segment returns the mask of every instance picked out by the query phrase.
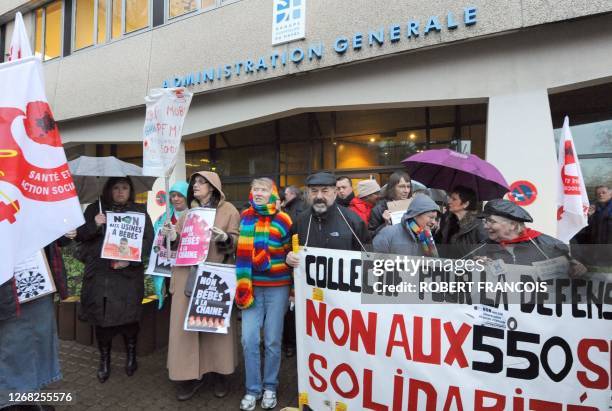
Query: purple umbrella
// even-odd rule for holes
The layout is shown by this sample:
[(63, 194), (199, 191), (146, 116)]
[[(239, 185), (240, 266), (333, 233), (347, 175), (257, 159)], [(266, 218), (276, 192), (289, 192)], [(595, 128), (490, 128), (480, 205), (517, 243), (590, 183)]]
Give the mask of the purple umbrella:
[(484, 201), (503, 197), (509, 190), (508, 184), (501, 173), (493, 165), (473, 154), (464, 154), (448, 149), (428, 150), (411, 156), (402, 161), (412, 178), (417, 180), (429, 187), (442, 189), (448, 192), (457, 186), (464, 186), (475, 191), (479, 201)]

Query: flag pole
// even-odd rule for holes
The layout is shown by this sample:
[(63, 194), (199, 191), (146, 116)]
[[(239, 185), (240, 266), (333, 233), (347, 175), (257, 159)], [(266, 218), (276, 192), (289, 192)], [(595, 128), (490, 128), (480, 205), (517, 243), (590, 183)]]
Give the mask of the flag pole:
[[(169, 184), (169, 177), (165, 175), (164, 180), (165, 184), (166, 206), (166, 222), (170, 221), (171, 218), (170, 213), (170, 209), (169, 205), (170, 201)], [(169, 237), (167, 235), (165, 239), (166, 240), (167, 260), (170, 261), (170, 257), (171, 253), (170, 246), (171, 242)]]

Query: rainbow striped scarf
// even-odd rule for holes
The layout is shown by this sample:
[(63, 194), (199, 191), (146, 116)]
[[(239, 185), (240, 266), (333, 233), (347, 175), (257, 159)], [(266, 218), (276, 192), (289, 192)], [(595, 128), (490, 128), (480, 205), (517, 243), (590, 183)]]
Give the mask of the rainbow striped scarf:
[(236, 256), (236, 274), (237, 278), (236, 303), (240, 309), (245, 309), (251, 306), (254, 301), (253, 286), (284, 286), (292, 284), (291, 269), (285, 263), (286, 256), (291, 247), (290, 238), (291, 219), (287, 214), (276, 209), (276, 203), (278, 196), (277, 187), (273, 186), (272, 193), (268, 204), (262, 205), (255, 204), (251, 193), (249, 197), (250, 207), (242, 212)]
[(425, 256), (430, 257), (439, 257), (437, 249), (432, 235), (430, 230), (422, 228), (416, 223), (414, 219), (408, 219), (406, 223), (408, 227), (415, 235), (423, 250)]

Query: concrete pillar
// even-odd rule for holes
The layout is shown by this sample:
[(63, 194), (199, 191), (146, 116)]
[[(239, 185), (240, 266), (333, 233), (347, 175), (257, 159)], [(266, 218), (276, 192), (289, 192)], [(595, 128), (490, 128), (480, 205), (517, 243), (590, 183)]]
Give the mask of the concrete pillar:
[(547, 91), (543, 89), (490, 97), (488, 106), (486, 160), (495, 165), (502, 173), (509, 184), (521, 180), (526, 180), (534, 184), (538, 193), (533, 203), (525, 207), (535, 221), (528, 226), (550, 235), (556, 235), (556, 229), (557, 163), (551, 116)]

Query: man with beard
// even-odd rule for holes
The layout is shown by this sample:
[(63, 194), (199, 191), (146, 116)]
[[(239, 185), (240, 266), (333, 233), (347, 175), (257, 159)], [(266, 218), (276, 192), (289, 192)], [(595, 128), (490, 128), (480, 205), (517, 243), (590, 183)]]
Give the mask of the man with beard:
[[(292, 226), (291, 233), (298, 234), (300, 245), (323, 248), (359, 251), (363, 250), (363, 246), (368, 240), (368, 231), (364, 222), (356, 213), (336, 203), (336, 179), (331, 173), (320, 172), (307, 177), (306, 182), (309, 202), (312, 206), (300, 214)], [(287, 256), (286, 263), (294, 268), (299, 265), (299, 257), (291, 251)]]
[(344, 207), (348, 208), (351, 202), (355, 197), (352, 186), (352, 181), (350, 177), (345, 176), (341, 176), (336, 179), (336, 183), (335, 183), (337, 195), (336, 199), (336, 203)]

